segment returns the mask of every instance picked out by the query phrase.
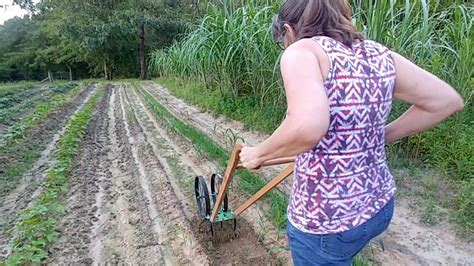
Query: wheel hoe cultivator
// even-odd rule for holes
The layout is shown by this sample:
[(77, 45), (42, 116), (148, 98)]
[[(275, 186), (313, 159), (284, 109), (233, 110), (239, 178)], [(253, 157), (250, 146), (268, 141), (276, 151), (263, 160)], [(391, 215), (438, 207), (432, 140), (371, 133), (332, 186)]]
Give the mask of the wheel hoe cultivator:
[(247, 209), (272, 189), (293, 173), (295, 157), (285, 158), (271, 160), (263, 163), (262, 167), (279, 165), (284, 164), (289, 164), (278, 176), (273, 179), (235, 210), (229, 208), (228, 191), (231, 182), (235, 171), (243, 167), (239, 162), (239, 155), (243, 145), (237, 144), (233, 150), (224, 175), (216, 173), (211, 175), (210, 186), (210, 192), (209, 194), (208, 186), (204, 177), (200, 176), (195, 177), (195, 195), (198, 214), (201, 219), (209, 223), (211, 234), (214, 235), (213, 224), (220, 223), (222, 228), (222, 223), (226, 221), (233, 221), (235, 231), (237, 224), (236, 218)]

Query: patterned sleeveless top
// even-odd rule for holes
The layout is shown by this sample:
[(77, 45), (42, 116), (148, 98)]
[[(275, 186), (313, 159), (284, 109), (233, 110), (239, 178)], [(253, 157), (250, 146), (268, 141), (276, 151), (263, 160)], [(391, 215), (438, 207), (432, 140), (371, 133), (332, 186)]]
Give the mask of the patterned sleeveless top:
[(343, 232), (359, 226), (379, 212), (394, 195), (396, 190), (394, 180), (388, 168), (385, 152), (385, 125), (391, 111), (393, 89), (395, 84), (396, 72), (393, 60), (387, 48), (377, 42), (366, 40), (349, 47), (333, 39), (326, 37), (316, 37), (312, 39), (321, 46), (328, 56), (330, 63), (330, 72), (324, 84), (330, 107), (330, 125), (327, 133), (313, 149), (298, 156), (296, 161), (293, 187), (288, 212), (288, 219), (295, 227), (304, 232), (315, 234), (325, 234)]

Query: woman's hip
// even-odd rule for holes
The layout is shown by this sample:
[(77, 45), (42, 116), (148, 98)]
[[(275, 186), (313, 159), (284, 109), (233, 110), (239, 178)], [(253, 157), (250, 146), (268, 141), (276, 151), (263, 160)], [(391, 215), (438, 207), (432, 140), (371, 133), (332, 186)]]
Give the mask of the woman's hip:
[(327, 264), (344, 265), (350, 265), (353, 257), (359, 252), (368, 244), (370, 240), (377, 236), (386, 230), (392, 218), (394, 210), (394, 199), (392, 198), (376, 215), (364, 223), (350, 230), (338, 233), (321, 235), (312, 234), (304, 232), (298, 229), (288, 221), (288, 235), (289, 243), (293, 259), (295, 265), (323, 265)]

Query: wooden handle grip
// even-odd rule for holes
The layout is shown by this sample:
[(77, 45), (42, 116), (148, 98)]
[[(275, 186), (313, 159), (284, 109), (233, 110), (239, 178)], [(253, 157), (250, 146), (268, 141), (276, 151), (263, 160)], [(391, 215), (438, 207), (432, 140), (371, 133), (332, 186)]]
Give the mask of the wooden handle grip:
[[(286, 164), (295, 162), (296, 157), (288, 157), (284, 158), (280, 158), (267, 161), (263, 163), (260, 167), (263, 167), (272, 166)], [(237, 168), (243, 168), (243, 165), (238, 163)]]

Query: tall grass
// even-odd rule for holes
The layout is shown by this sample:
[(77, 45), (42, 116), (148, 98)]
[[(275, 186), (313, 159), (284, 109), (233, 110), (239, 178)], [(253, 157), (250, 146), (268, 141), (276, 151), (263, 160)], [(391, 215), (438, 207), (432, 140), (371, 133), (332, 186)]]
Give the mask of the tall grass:
[[(460, 92), (466, 103), (465, 110), (432, 130), (401, 141), (391, 147), (394, 151), (402, 153), (416, 161), (433, 164), (446, 172), (456, 181), (473, 184), (474, 170), (474, 106), (472, 101), (474, 81), (473, 25), (474, 6), (461, 1), (419, 0), (396, 0), (376, 1), (352, 0), (355, 24), (370, 39), (377, 40), (448, 82)], [(196, 28), (166, 50), (158, 50), (152, 53), (150, 67), (161, 77), (177, 77), (183, 80), (201, 83), (201, 91), (189, 96), (192, 100), (196, 94), (211, 95), (215, 107), (209, 108), (222, 113), (230, 113), (235, 118), (243, 118), (250, 127), (269, 132), (276, 127), (285, 109), (285, 105), (277, 61), (282, 51), (272, 41), (269, 31), (271, 20), (280, 2), (275, 0), (263, 3), (255, 1), (246, 1), (241, 7), (223, 8), (210, 5), (207, 14)], [(252, 114), (253, 110), (266, 109), (265, 121), (270, 121), (271, 126), (265, 125), (259, 120), (251, 121), (245, 120), (245, 113)], [(395, 102), (392, 117), (396, 117), (406, 110), (406, 104)], [(466, 195), (470, 195), (470, 202), (474, 202), (474, 193), (462, 193), (462, 201), (466, 201)], [(472, 208), (465, 214), (474, 219)], [(222, 110), (222, 106), (228, 106), (229, 110)]]
[(219, 89), (222, 94), (230, 97), (250, 95), (259, 95), (262, 103), (266, 100), (271, 100), (272, 104), (276, 104), (275, 98), (267, 97), (273, 92), (278, 91), (279, 73), (275, 69), (280, 52), (275, 46), (268, 34), (268, 27), (274, 13), (276, 6), (269, 6), (247, 5), (237, 9), (230, 13), (211, 5), (208, 9), (208, 15), (204, 17), (200, 25), (181, 42), (177, 42), (168, 49), (155, 51), (151, 58), (151, 64), (160, 75), (166, 75), (186, 77), (195, 77), (201, 80), (208, 89)]

